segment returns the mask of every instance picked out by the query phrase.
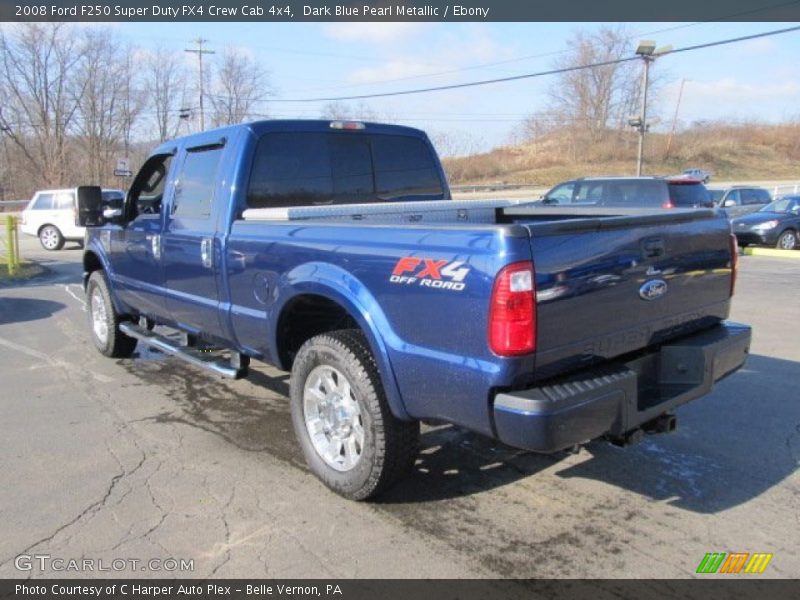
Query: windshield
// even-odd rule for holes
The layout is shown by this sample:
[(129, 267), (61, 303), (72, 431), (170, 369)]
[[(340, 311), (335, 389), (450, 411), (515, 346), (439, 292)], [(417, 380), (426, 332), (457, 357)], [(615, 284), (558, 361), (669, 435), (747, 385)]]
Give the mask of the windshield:
[(721, 200), (724, 194), (724, 190), (708, 190), (708, 192), (712, 201), (716, 204)]
[(772, 202), (760, 209), (760, 212), (771, 212), (776, 213), (797, 212), (800, 207), (800, 199), (794, 198), (782, 198)]

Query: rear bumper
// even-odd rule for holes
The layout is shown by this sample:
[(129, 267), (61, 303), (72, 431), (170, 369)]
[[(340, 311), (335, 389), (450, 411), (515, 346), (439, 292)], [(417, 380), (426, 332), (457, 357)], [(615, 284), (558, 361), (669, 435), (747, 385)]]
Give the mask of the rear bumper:
[(521, 391), (496, 394), (494, 401), (494, 420), (498, 438), (506, 444), (539, 452), (553, 452), (606, 435), (620, 436), (635, 429), (678, 406), (708, 393), (716, 382), (735, 371), (744, 364), (750, 346), (751, 330), (748, 326), (726, 322), (711, 329), (662, 345), (659, 349), (627, 362), (618, 362), (549, 382), (543, 386)]

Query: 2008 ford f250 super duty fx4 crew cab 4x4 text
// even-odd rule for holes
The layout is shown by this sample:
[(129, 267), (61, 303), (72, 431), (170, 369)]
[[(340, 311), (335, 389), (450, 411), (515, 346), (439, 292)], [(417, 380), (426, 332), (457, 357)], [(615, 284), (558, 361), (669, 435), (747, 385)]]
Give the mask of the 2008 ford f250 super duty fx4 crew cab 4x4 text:
[(726, 322), (734, 287), (737, 248), (725, 215), (708, 209), (666, 211), (601, 207), (565, 208), (503, 201), (453, 201), (434, 149), (423, 132), (399, 126), (343, 122), (274, 120), (245, 124), (201, 133), (163, 144), (150, 155), (131, 185), (123, 210), (104, 209), (98, 187), (80, 187), (80, 220), (87, 227), (84, 265), (92, 338), (105, 356), (129, 357), (139, 341), (226, 377), (245, 377), (251, 357), (291, 372), (290, 401), (295, 432), (311, 470), (331, 489), (352, 499), (365, 499), (380, 493), (415, 464), (420, 420), (446, 421), (524, 449), (552, 453), (602, 436), (624, 443), (644, 432), (674, 429), (672, 408), (709, 392), (715, 382), (742, 366), (749, 348), (750, 328)]

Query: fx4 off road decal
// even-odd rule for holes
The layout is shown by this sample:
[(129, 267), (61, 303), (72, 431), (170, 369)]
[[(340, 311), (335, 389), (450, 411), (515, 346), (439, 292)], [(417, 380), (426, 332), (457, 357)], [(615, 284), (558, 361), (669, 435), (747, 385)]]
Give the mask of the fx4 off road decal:
[(464, 280), (471, 270), (463, 266), (464, 262), (411, 257), (403, 257), (398, 260), (390, 277), (390, 282), (400, 284), (460, 291), (465, 289)]

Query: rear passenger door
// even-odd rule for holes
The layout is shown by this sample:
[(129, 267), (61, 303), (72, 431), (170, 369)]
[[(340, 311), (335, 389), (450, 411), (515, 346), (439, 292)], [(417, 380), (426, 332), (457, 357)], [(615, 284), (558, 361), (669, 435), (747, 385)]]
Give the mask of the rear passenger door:
[(216, 274), (221, 248), (215, 220), (218, 191), (225, 185), (220, 179), (225, 140), (218, 137), (185, 149), (179, 157), (174, 187), (165, 222), (165, 229), (162, 238), (162, 255), (168, 311), (174, 321), (188, 329), (223, 338), (219, 313), (219, 293)]

